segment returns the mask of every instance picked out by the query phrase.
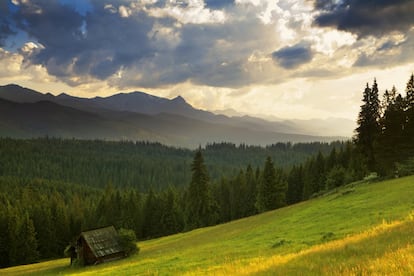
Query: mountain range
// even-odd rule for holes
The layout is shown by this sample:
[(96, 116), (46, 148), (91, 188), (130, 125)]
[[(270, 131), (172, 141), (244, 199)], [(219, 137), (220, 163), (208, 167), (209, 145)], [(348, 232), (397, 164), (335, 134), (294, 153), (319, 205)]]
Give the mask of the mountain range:
[[(249, 116), (229, 116), (196, 109), (189, 104), (180, 95), (172, 100), (154, 96), (141, 92), (121, 93), (106, 97), (84, 98), (71, 96), (63, 93), (56, 96), (49, 93), (45, 94), (10, 83), (10, 85), (0, 86), (0, 136), (23, 138), (46, 136), (87, 139), (128, 140), (140, 140), (160, 142), (164, 144), (191, 148), (208, 143), (225, 141), (240, 144), (266, 145), (281, 142), (302, 142), (343, 140), (350, 136), (354, 127), (354, 121), (343, 119), (313, 120), (285, 120), (271, 121)], [(336, 129), (340, 124), (341, 132)]]

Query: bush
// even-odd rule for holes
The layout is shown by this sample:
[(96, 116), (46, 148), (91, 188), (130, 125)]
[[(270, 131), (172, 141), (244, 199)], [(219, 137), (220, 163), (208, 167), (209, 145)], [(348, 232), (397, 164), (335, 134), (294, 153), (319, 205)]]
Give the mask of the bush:
[(323, 233), (322, 238), (321, 236), (321, 241), (324, 242), (330, 241), (334, 239), (335, 239), (335, 234), (332, 232), (326, 232), (328, 233)]
[(374, 181), (378, 179), (378, 173), (374, 172), (372, 172), (370, 173), (363, 178), (363, 180), (368, 182), (370, 181)]
[(397, 167), (396, 176), (401, 177), (405, 176), (414, 175), (414, 157), (413, 157), (401, 163), (397, 163), (396, 166)]
[(327, 189), (330, 189), (335, 188), (341, 186), (345, 183), (346, 171), (342, 166), (336, 166), (332, 168), (327, 175), (327, 178), (325, 184)]
[(119, 241), (120, 245), (125, 251), (128, 256), (139, 252), (139, 248), (137, 245), (136, 240), (136, 236), (134, 231), (130, 229), (126, 229), (122, 228), (118, 230), (119, 237)]

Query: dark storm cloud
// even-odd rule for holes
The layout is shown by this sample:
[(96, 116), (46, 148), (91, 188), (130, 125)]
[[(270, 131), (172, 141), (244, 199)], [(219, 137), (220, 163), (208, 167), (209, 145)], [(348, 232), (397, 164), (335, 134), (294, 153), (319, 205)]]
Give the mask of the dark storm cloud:
[(305, 43), (300, 43), (293, 46), (283, 48), (279, 50), (272, 53), (272, 58), (281, 66), (286, 69), (293, 69), (312, 60), (313, 54), (310, 48), (310, 45)]
[(10, 13), (9, 6), (7, 2), (8, 1), (4, 1), (0, 2), (0, 47), (4, 47), (7, 38), (11, 35), (15, 34), (15, 31), (12, 30), (12, 27), (9, 21), (10, 19)]
[(210, 8), (211, 9), (222, 9), (224, 8), (235, 4), (235, 0), (204, 0), (206, 7)]
[(93, 13), (88, 13), (84, 16), (78, 13), (75, 8), (57, 1), (32, 0), (26, 3), (21, 3), (19, 12), (15, 16), (19, 27), (44, 47), (40, 50), (25, 58), (32, 63), (44, 65), (50, 74), (62, 78), (70, 78), (76, 76), (85, 76), (89, 75), (99, 79), (104, 79), (115, 73), (122, 67), (127, 67), (143, 58), (154, 54), (149, 46), (147, 34), (152, 27), (152, 21), (144, 13), (133, 17), (123, 18), (103, 7), (103, 3), (94, 3)]
[(0, 19), (0, 47), (3, 47), (5, 44), (7, 38), (11, 35), (15, 34), (15, 33), (11, 28), (7, 21), (3, 20), (2, 22)]
[[(246, 68), (249, 58), (258, 45), (265, 45), (274, 31), (273, 27), (263, 25), (254, 9), (238, 10), (238, 5), (227, 6), (226, 13), (243, 16), (233, 16), (231, 21), (219, 22), (212, 20), (202, 23), (183, 23), (173, 16), (154, 17), (146, 13), (147, 8), (155, 7), (166, 9), (165, 0), (148, 4), (145, 9), (131, 6), (130, 0), (90, 0), (87, 9), (73, 4), (68, 0), (33, 0), (20, 2), (19, 8), (14, 17), (16, 24), (20, 30), (28, 34), (30, 40), (42, 46), (31, 52), (21, 51), (26, 63), (42, 65), (48, 73), (73, 86), (93, 80), (108, 80), (109, 84), (120, 88), (138, 86), (149, 88), (158, 87), (190, 81), (195, 84), (223, 87), (239, 87), (250, 84), (255, 81)], [(187, 1), (167, 2), (167, 6), (176, 5), (186, 5)], [(221, 6), (230, 4), (234, 1), (221, 1)], [(218, 2), (208, 4), (218, 8)]]
[(324, 27), (333, 27), (340, 30), (349, 31), (356, 34), (361, 37), (369, 35), (380, 36), (392, 31), (399, 31), (404, 32), (410, 29), (414, 24), (414, 1), (410, 0), (346, 0), (339, 1), (337, 0), (315, 0), (315, 8), (321, 11), (321, 14), (315, 18), (315, 24)]

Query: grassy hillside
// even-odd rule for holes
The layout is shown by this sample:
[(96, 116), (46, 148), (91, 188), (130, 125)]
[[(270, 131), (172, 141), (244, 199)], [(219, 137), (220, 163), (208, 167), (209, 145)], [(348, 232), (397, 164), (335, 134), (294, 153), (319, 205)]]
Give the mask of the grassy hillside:
[(91, 275), (97, 274), (102, 275), (189, 275), (212, 274), (219, 275), (250, 274), (281, 275), (290, 274), (317, 275), (348, 274), (414, 274), (414, 176), (375, 183), (357, 183), (344, 187), (319, 198), (271, 212), (221, 225), (139, 243), (141, 250), (139, 255), (119, 261), (86, 268), (69, 268), (69, 259), (64, 259), (0, 270), (1, 275), (37, 274), (41, 275), (68, 274)]

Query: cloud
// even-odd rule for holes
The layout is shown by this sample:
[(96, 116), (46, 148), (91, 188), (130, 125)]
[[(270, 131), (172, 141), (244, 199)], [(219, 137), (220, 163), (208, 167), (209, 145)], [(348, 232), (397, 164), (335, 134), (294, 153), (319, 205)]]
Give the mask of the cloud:
[(222, 9), (224, 8), (235, 4), (235, 0), (204, 0), (206, 7), (210, 8), (211, 9)]
[(354, 67), (371, 67), (375, 66), (388, 67), (405, 64), (412, 63), (413, 61), (412, 49), (414, 48), (414, 29), (413, 29), (404, 34), (397, 35), (397, 34), (384, 37), (380, 39), (369, 39), (364, 43), (372, 47), (366, 47), (364, 51), (361, 51), (357, 59), (354, 64)]
[(313, 54), (309, 44), (305, 43), (299, 43), (292, 46), (285, 47), (279, 50), (272, 53), (272, 58), (281, 66), (286, 69), (294, 69), (298, 67), (303, 64), (307, 63), (312, 60)]
[(25, 58), (33, 64), (38, 64), (44, 66), (50, 74), (58, 77), (73, 85), (89, 81), (88, 77), (104, 80), (117, 72), (122, 68), (127, 68), (135, 62), (139, 62), (143, 58), (153, 55), (147, 33), (151, 30), (153, 21), (143, 13), (139, 13), (132, 17), (125, 18), (111, 12), (98, 3), (94, 3), (94, 12), (81, 15), (71, 6), (62, 4), (58, 1), (48, 1), (34, 0), (30, 1), (22, 1), (16, 17), (19, 28), (24, 31), (43, 47)]
[[(40, 0), (18, 1), (18, 8), (14, 17), (16, 26), (28, 35), (37, 48), (32, 51), (21, 51), (26, 64), (41, 65), (52, 75), (70, 85), (75, 86), (97, 80), (103, 80), (119, 87), (137, 86), (150, 88), (175, 84), (188, 81), (196, 84), (220, 87), (239, 87), (255, 82), (254, 72), (248, 72), (248, 58), (257, 50), (267, 51), (274, 45), (273, 30), (272, 26), (263, 24), (258, 15), (258, 11), (251, 7), (234, 5), (226, 11), (211, 11), (205, 7), (203, 1), (190, 1), (187, 6), (171, 2), (167, 2), (162, 5), (149, 0), (140, 2), (110, 0), (103, 2), (99, 0), (89, 0), (90, 6), (68, 5), (68, 1), (56, 0), (46, 1)], [(233, 20), (225, 20), (227, 15)]]
[[(75, 0), (14, 0), (13, 15), (7, 17), (9, 27), (25, 34), (14, 49), (7, 49), (20, 53), (24, 58), (24, 66), (41, 66), (51, 76), (74, 87), (102, 81), (107, 85), (121, 89), (158, 88), (166, 89), (181, 83), (190, 83), (194, 85), (239, 89), (258, 84), (274, 84), (283, 82), (292, 77), (317, 78), (350, 73), (342, 69), (362, 64), (354, 62), (365, 53), (372, 61), (371, 50), (381, 49), (389, 60), (399, 50), (409, 53), (408, 47), (395, 40), (386, 44), (385, 40), (375, 41), (375, 46), (369, 41), (348, 32), (334, 29), (328, 30), (312, 25), (314, 15), (312, 3), (286, 0), (274, 1), (241, 1), (177, 0), (171, 1), (143, 0), (139, 1), (125, 0)], [(316, 6), (322, 11), (318, 16), (339, 10), (338, 5), (327, 5), (328, 1), (317, 1)], [(11, 43), (10, 36), (3, 31), (1, 40)], [(2, 9), (10, 14), (10, 5)], [(32, 43), (29, 51), (26, 42)]]
[[(6, 84), (16, 82), (20, 82), (33, 81), (37, 83), (55, 82), (56, 79), (47, 74), (46, 70), (42, 67), (38, 65), (26, 65), (24, 62), (24, 58), (21, 53), (14, 53), (4, 50), (0, 48), (0, 82)], [(24, 46), (25, 50), (30, 51), (32, 47), (36, 47), (29, 44)]]
[(414, 1), (408, 0), (378, 0), (374, 1), (360, 0), (315, 0), (315, 8), (321, 12), (315, 19), (315, 24), (322, 27), (332, 27), (357, 34), (360, 37), (371, 35), (378, 37), (394, 31), (404, 32), (409, 30), (414, 24), (413, 16), (414, 12)]
[(376, 49), (379, 51), (386, 51), (391, 49), (399, 45), (396, 44), (392, 41), (388, 40), (379, 47)]
[[(264, 46), (269, 43), (269, 37), (273, 30), (270, 26), (264, 26), (258, 18), (252, 17), (250, 19), (237, 22), (228, 22), (220, 24), (186, 24), (177, 29), (171, 29), (169, 33), (157, 32), (153, 39), (157, 49), (157, 54), (145, 60), (141, 66), (135, 66), (122, 74), (122, 78), (114, 81), (119, 85), (153, 87), (169, 85), (189, 81), (195, 84), (219, 87), (240, 87), (257, 81), (253, 75), (255, 73), (247, 69), (250, 58), (258, 42)], [(178, 40), (170, 47), (163, 41), (171, 41), (171, 39), (164, 39), (163, 35), (172, 36), (177, 36)]]
[[(262, 80), (263, 73), (259, 76), (252, 67), (249, 58), (253, 53), (262, 49), (268, 53), (275, 43), (273, 26), (263, 24), (258, 15), (250, 11), (243, 10), (243, 7), (235, 7), (227, 12), (232, 19), (221, 22), (207, 22), (201, 23), (194, 20), (193, 23), (182, 24), (179, 19), (175, 20), (170, 18), (170, 22), (163, 22), (157, 21), (150, 33), (152, 45), (155, 50), (156, 54), (123, 71), (121, 78), (113, 79), (113, 84), (123, 88), (128, 87), (140, 86), (151, 88), (172, 85), (184, 82), (190, 82), (197, 85), (207, 85), (215, 87), (241, 87)], [(237, 14), (242, 14), (242, 17), (233, 17)]]
[[(308, 14), (310, 10), (294, 6), (290, 12), (286, 13), (274, 3), (272, 5), (264, 3), (258, 5), (234, 3), (234, 1), (209, 1), (197, 0), (169, 1), (89, 0), (87, 5), (82, 5), (82, 1), (56, 0), (15, 0), (18, 5), (14, 17), (16, 26), (29, 37), (31, 42), (38, 46), (30, 51), (21, 51), (25, 66), (29, 64), (43, 66), (49, 74), (74, 87), (97, 81), (104, 81), (113, 86), (124, 89), (137, 87), (146, 88), (166, 87), (185, 82), (203, 86), (239, 88), (263, 82), (270, 83), (283, 81), (284, 74), (279, 72), (281, 68), (275, 66), (269, 53), (275, 49), (275, 45), (282, 47), (288, 43), (297, 43), (293, 36), (286, 43), (281, 32), (276, 32), (280, 23), (279, 18), (283, 15), (285, 27), (289, 27), (290, 17), (296, 14), (294, 21), (298, 24), (306, 19), (302, 14)], [(298, 44), (295, 48), (282, 50), (280, 58), (276, 52), (273, 59), (279, 58), (281, 66), (285, 68), (294, 68), (310, 60), (312, 56), (309, 45)], [(296, 55), (288, 57), (289, 51)]]
[(7, 21), (3, 20), (4, 21), (0, 21), (0, 47), (3, 47), (5, 44), (7, 38), (11, 35), (15, 34), (15, 33), (11, 28)]
[(178, 22), (182, 24), (210, 24), (223, 23), (226, 19), (225, 12), (219, 9), (211, 9), (205, 5), (205, 3), (201, 0), (195, 0), (191, 1), (185, 0), (180, 1), (169, 1), (161, 5), (162, 4), (133, 4), (129, 5), (134, 8), (132, 9), (139, 10), (144, 10), (151, 16), (158, 18), (167, 18), (167, 17), (175, 19)]
[(12, 27), (9, 22), (10, 18), (9, 19), (10, 14), (8, 5), (7, 1), (3, 1), (1, 2), (0, 3), (0, 47), (1, 47), (5, 46), (6, 41), (8, 37), (15, 34), (16, 32), (12, 30)]

